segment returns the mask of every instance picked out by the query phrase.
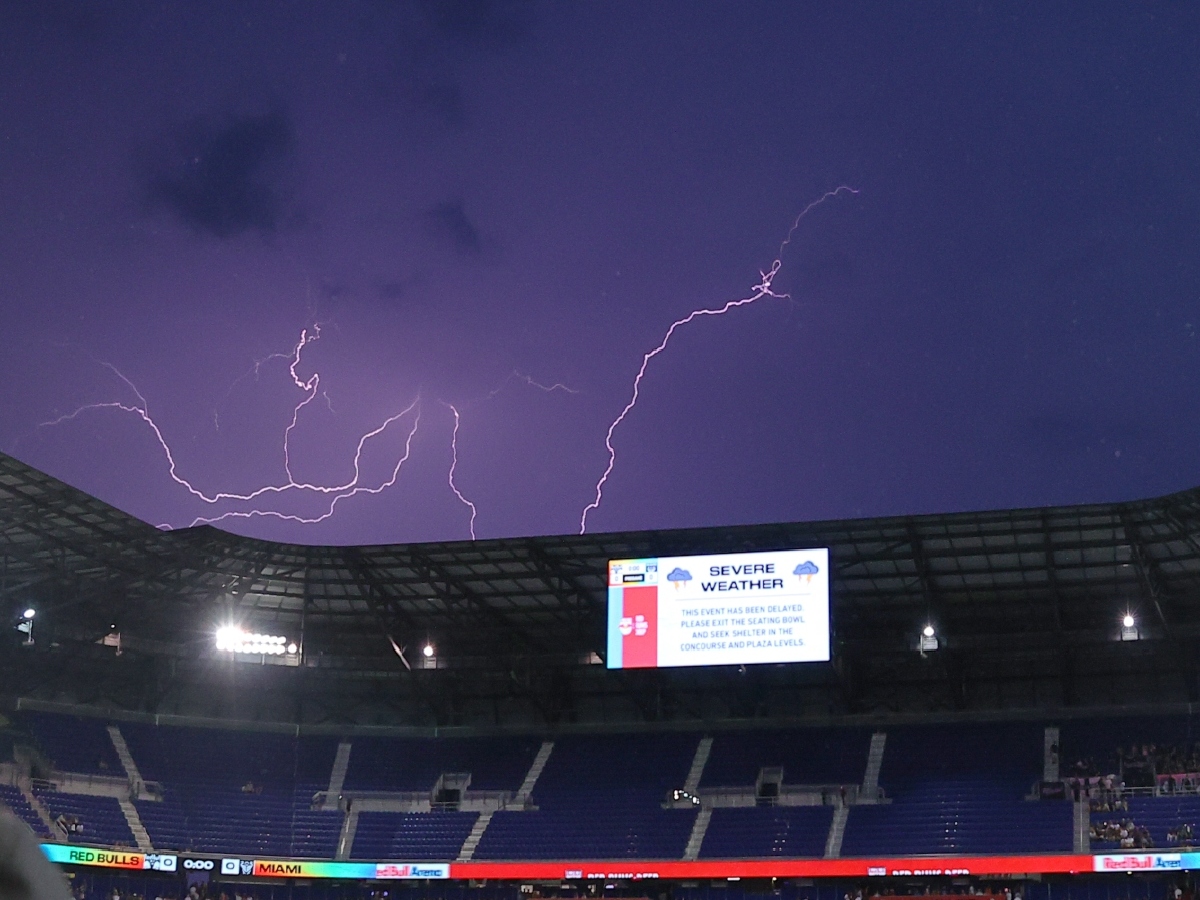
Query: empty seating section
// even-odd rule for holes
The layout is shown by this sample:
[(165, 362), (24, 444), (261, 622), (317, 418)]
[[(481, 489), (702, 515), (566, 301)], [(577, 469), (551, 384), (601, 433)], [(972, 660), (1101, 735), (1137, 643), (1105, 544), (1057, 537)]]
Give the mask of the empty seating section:
[(1034, 802), (1023, 799), (1042, 772), (1043, 727), (1028, 723), (896, 727), (889, 729), (880, 780), (892, 803), (851, 809), (842, 846), (842, 856), (932, 853), (1070, 852), (1073, 845), (1072, 805), (1061, 802)]
[(53, 819), (63, 815), (78, 817), (82, 831), (71, 839), (81, 843), (131, 847), (137, 845), (116, 799), (112, 797), (71, 794), (35, 788), (35, 795)]
[[(1043, 772), (1042, 722), (889, 726), (879, 781), (889, 802), (852, 806), (841, 846), (842, 856), (1070, 852), (1073, 844), (1072, 803), (1025, 799)], [(135, 805), (156, 849), (332, 859), (344, 817), (340, 811), (313, 810), (313, 796), (328, 787), (339, 738), (122, 723), (119, 727), (144, 778), (163, 785), (162, 801), (136, 800)], [(664, 808), (670, 790), (684, 787), (700, 733), (560, 735), (533, 791), (530, 809), (497, 811), (474, 853), (474, 859), (680, 859), (696, 818), (696, 807)], [(443, 772), (471, 773), (470, 791), (517, 791), (543, 742), (541, 736), (460, 738), (354, 737), (343, 791), (430, 793)], [(872, 728), (797, 728), (716, 732), (698, 790), (753, 787), (762, 767), (782, 767), (784, 785), (853, 785), (864, 779)], [(831, 806), (715, 807), (699, 850), (700, 859), (822, 856), (835, 809)], [(1193, 749), (1200, 738), (1200, 718), (1161, 716), (1059, 721), (1061, 772), (1067, 778), (1084, 762), (1097, 775), (1119, 772), (1118, 748), (1147, 744)], [(350, 856), (357, 859), (448, 860), (456, 857), (479, 814), (440, 810), (433, 813), (361, 812)], [(60, 771), (125, 777), (103, 720), (24, 711), (16, 715), (16, 734), (29, 734)], [(1185, 824), (1200, 832), (1200, 796), (1187, 792), (1154, 797), (1150, 784), (1128, 798), (1129, 809), (1093, 811), (1093, 822), (1129, 819), (1148, 830), (1156, 847), (1169, 849), (1168, 833)], [(133, 846), (134, 838), (116, 799), (45, 788), (37, 781), (37, 797), (52, 816), (76, 815), (83, 824), (81, 842)], [(17, 787), (0, 786), (0, 801), (43, 835), (47, 827)]]
[(814, 729), (725, 732), (716, 734), (701, 782), (702, 787), (754, 785), (760, 768), (764, 766), (782, 766), (784, 783), (789, 784), (854, 784), (862, 781), (867, 759), (871, 733), (868, 729)]
[(436, 811), (431, 813), (364, 812), (359, 815), (352, 856), (357, 859), (392, 859), (426, 861), (450, 860), (456, 857), (479, 814), (474, 812)]
[(105, 720), (48, 713), (24, 711), (17, 718), (33, 735), (39, 746), (50, 758), (58, 770), (98, 775), (106, 775), (124, 778), (125, 773), (108, 734)]
[(606, 859), (639, 858), (670, 859), (682, 856), (696, 814), (694, 809), (663, 809), (668, 791), (684, 783), (699, 736), (666, 734), (576, 736), (557, 738), (554, 750), (532, 793), (537, 811), (500, 811), (494, 816), (475, 853), (474, 859), (560, 859), (583, 858)]
[(833, 807), (811, 807), (721, 808), (714, 809), (700, 852), (700, 858), (754, 858), (778, 856), (787, 857), (821, 857), (823, 853), (833, 814)]
[(312, 795), (326, 787), (337, 743), (336, 739), (191, 728), (159, 727), (136, 724), (120, 726), (143, 777), (164, 784), (164, 802), (139, 801), (135, 804), (156, 847), (207, 852), (233, 852), (330, 857), (334, 852), (341, 815), (311, 811)]
[(515, 790), (519, 787), (542, 741), (534, 738), (444, 738), (424, 739), (358, 737), (354, 739), (344, 786), (346, 791), (431, 791), (442, 772), (468, 772), (473, 774), (469, 790)]
[(36, 812), (29, 804), (19, 788), (9, 785), (0, 784), (0, 805), (8, 808), (38, 834), (44, 837), (48, 836), (48, 830)]

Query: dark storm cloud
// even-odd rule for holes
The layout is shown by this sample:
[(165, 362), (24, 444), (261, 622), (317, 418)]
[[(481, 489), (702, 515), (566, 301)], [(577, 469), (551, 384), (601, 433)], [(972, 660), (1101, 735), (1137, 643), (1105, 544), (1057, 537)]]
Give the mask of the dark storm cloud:
[(424, 218), (427, 229), (432, 236), (451, 245), (456, 252), (463, 255), (478, 256), (482, 250), (482, 239), (478, 229), (468, 216), (461, 200), (453, 200), (437, 204), (424, 212)]
[(528, 6), (502, 0), (427, 0), (424, 4), (433, 25), (443, 36), (456, 41), (495, 49), (510, 46), (519, 42), (527, 36), (530, 26)]
[(196, 230), (224, 238), (255, 230), (265, 233), (276, 230), (282, 221), (286, 205), (285, 192), (281, 182), (284, 167), (294, 152), (294, 132), (290, 120), (282, 113), (237, 117), (219, 128), (201, 127), (190, 135), (181, 145), (182, 159), (168, 171), (154, 174), (148, 182), (149, 198), (173, 212), (179, 219)]
[(858, 275), (858, 267), (855, 260), (846, 252), (839, 250), (832, 250), (805, 261), (800, 268), (804, 285), (812, 289), (831, 289), (849, 285)]
[(467, 119), (467, 105), (462, 85), (445, 72), (426, 74), (415, 72), (400, 74), (397, 79), (398, 95), (418, 111), (448, 126), (456, 128), (463, 126)]
[(380, 299), (393, 302), (403, 300), (408, 293), (408, 284), (396, 281), (388, 281), (378, 285), (377, 292)]
[(461, 126), (466, 121), (466, 106), (461, 85), (454, 82), (442, 83), (419, 83), (414, 86), (412, 93), (412, 100), (416, 105), (440, 119), (448, 125)]
[(0, 4), (0, 30), (7, 34), (18, 33), (25, 29), (23, 36), (25, 40), (35, 39), (54, 45), (67, 45), (96, 42), (107, 36), (113, 11), (103, 5), (74, 2), (70, 0), (42, 0), (36, 3), (16, 3)]
[(1084, 452), (1104, 451), (1113, 453), (1144, 441), (1146, 436), (1146, 426), (1144, 422), (1133, 418), (1119, 419), (1112, 416), (1092, 419), (1061, 411), (1042, 411), (1027, 415), (1023, 421), (1026, 439), (1043, 449), (1055, 454), (1070, 454)]

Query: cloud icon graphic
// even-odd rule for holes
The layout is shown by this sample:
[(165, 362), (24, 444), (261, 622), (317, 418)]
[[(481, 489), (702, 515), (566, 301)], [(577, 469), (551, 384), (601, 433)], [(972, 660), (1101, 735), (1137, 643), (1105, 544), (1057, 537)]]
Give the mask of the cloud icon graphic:
[(819, 572), (819, 568), (813, 561), (809, 560), (796, 566), (792, 574), (804, 577), (810, 582), (812, 577)]
[(692, 579), (693, 575), (687, 570), (676, 566), (666, 577), (666, 580), (673, 583), (677, 590)]

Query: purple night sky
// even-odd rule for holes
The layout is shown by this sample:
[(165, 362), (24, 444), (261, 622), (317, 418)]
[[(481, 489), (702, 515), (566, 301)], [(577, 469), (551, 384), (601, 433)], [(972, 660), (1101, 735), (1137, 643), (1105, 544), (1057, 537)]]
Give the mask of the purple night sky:
[[(777, 294), (682, 326), (647, 368), (638, 403), (613, 434), (616, 462), (588, 531), (867, 516), (1129, 499), (1200, 485), (1200, 5), (1185, 2), (1025, 3), (487, 2), (98, 3), (61, 1), (0, 4), (0, 446), (17, 457), (150, 522), (174, 526), (255, 508), (312, 519), (338, 494), (296, 489), (210, 505), (174, 481), (154, 433), (137, 414), (108, 405), (44, 426), (89, 404), (144, 404), (173, 452), (178, 475), (206, 495), (288, 484), (282, 444), (296, 405), (310, 395), (289, 435), (292, 480), (327, 487), (350, 483), (358, 438), (417, 402), (363, 448), (358, 486), (379, 487), (410, 448), (393, 487), (343, 498), (325, 521), (305, 525), (274, 517), (225, 518), (218, 527), (265, 538), (335, 544), (468, 538), (472, 502), (479, 537), (575, 532), (608, 461), (604, 435), (630, 398), (639, 365), (678, 318), (752, 296), (799, 212), (829, 191), (849, 185), (802, 218), (770, 287)], [(319, 335), (289, 372), (294, 347), (318, 322)], [(459, 411), (454, 493), (449, 482), (455, 415)]]

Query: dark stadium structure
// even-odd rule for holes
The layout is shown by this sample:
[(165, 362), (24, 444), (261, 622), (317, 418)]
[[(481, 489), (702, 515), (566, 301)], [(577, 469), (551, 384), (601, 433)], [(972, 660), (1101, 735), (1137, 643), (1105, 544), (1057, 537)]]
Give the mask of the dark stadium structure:
[[(37, 610), (33, 645), (13, 629), (0, 645), (0, 684), (5, 698), (79, 704), (119, 712), (288, 723), (303, 727), (387, 725), (433, 729), (685, 724), (933, 713), (966, 713), (1188, 703), (1200, 700), (1200, 491), (1131, 503), (862, 520), (364, 547), (280, 545), (242, 538), (208, 527), (162, 532), (4, 455), (0, 458), (0, 591), (14, 626), (26, 606)], [(831, 548), (833, 662), (819, 665), (609, 672), (603, 668), (607, 560), (611, 559), (807, 547)], [(295, 638), (303, 651), (299, 667), (239, 665), (212, 647), (215, 629), (229, 621)], [(925, 623), (936, 626), (940, 648), (924, 655), (916, 650)], [(1137, 616), (1136, 640), (1120, 640), (1124, 613)], [(428, 664), (419, 651), (428, 640), (438, 652)]]
[[(617, 896), (739, 899), (762, 894), (817, 900), (919, 891), (1029, 900), (1136, 900), (1191, 891), (1190, 871), (1200, 869), (1200, 715), (1196, 711), (1200, 625), (1200, 491), (1131, 503), (845, 521), (366, 547), (287, 546), (240, 538), (210, 527), (162, 532), (9, 457), (0, 455), (0, 590), (8, 620), (0, 644), (0, 800), (43, 836), (45, 852), (91, 892), (176, 896), (180, 878), (236, 882), (243, 896), (281, 900), (398, 896)], [(604, 667), (608, 560), (822, 547), (831, 552), (831, 662), (613, 671)], [(217, 630), (230, 625), (279, 637), (292, 651), (253, 655), (218, 651)]]

